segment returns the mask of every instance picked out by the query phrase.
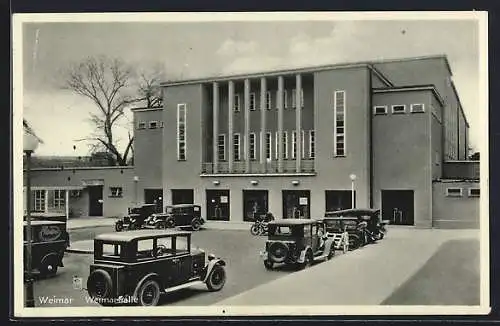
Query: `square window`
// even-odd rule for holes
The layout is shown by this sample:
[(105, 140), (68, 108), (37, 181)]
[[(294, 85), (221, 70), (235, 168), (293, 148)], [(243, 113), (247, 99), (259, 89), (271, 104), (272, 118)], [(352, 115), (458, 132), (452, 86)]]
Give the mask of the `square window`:
[(146, 123), (141, 121), (141, 122), (138, 123), (137, 129), (146, 129)]
[(377, 115), (383, 115), (388, 113), (387, 106), (375, 106), (374, 109), (374, 114)]
[(158, 128), (158, 121), (150, 121), (149, 124), (149, 129), (154, 129)]
[(110, 187), (110, 193), (109, 197), (122, 197), (123, 195), (123, 188), (121, 187)]

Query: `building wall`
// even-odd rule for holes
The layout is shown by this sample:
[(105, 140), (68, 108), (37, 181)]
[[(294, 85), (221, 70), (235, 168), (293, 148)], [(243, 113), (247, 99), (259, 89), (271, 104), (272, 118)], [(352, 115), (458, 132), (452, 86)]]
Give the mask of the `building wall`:
[(458, 126), (459, 130), (458, 131), (458, 160), (467, 160), (468, 156), (468, 147), (466, 135), (467, 135), (467, 128), (468, 128), (465, 121), (465, 117), (459, 109)]
[[(310, 93), (306, 88), (304, 94), (306, 107), (314, 102), (314, 119), (312, 123), (304, 119), (304, 124), (314, 124), (316, 132), (316, 177), (296, 176), (260, 177), (258, 189), (269, 188), (269, 202), (275, 206), (272, 212), (278, 216), (282, 215), (281, 190), (286, 189), (311, 189), (311, 216), (321, 216), (325, 209), (324, 190), (350, 190), (351, 182), (349, 175), (353, 173), (357, 175), (356, 185), (357, 203), (361, 208), (369, 205), (369, 120), (369, 102), (370, 98), (369, 71), (366, 67), (319, 72), (314, 74), (314, 92)], [(171, 188), (195, 189), (195, 201), (205, 203), (205, 189), (215, 189), (211, 178), (200, 177), (201, 158), (211, 156), (205, 151), (212, 151), (208, 147), (200, 148), (205, 138), (209, 138), (210, 122), (210, 88), (202, 85), (167, 86), (164, 93), (165, 106), (173, 109), (164, 111), (165, 131), (163, 148), (164, 162), (164, 196), (166, 205), (171, 202)], [(333, 124), (334, 119), (333, 104), (335, 90), (344, 90), (346, 94), (346, 157), (333, 157)], [(243, 204), (241, 191), (257, 177), (245, 176), (241, 177), (214, 177), (222, 183), (215, 188), (225, 189), (224, 185), (231, 190), (231, 220), (242, 220)], [(178, 103), (187, 103), (187, 161), (177, 162), (176, 151), (176, 111)], [(300, 186), (292, 186), (291, 180), (300, 180)], [(225, 126), (228, 121), (220, 121), (220, 127)], [(314, 94), (313, 100), (306, 94)], [(294, 117), (295, 111), (291, 110), (290, 114)]]
[[(470, 188), (480, 189), (479, 181), (474, 182), (433, 182), (433, 207), (432, 211), (433, 215), (433, 227), (442, 228), (479, 228), (480, 214), (480, 197), (470, 197), (468, 192)], [(446, 195), (446, 188), (450, 187), (462, 189), (462, 196), (458, 197), (451, 197)]]
[[(408, 92), (376, 93), (373, 97), (373, 106), (388, 105), (388, 115), (373, 115), (373, 161), (374, 177), (373, 194), (375, 207), (382, 207), (381, 190), (414, 190), (414, 217), (415, 225), (421, 227), (431, 227), (431, 176), (432, 172), (431, 161), (431, 135), (430, 114), (428, 110), (423, 113), (410, 113), (410, 104), (415, 103), (423, 103), (427, 109), (430, 105), (432, 95), (431, 91), (406, 91)], [(391, 114), (391, 105), (406, 104), (406, 114)]]
[(424, 85), (434, 85), (439, 93), (443, 98), (445, 103), (444, 112), (445, 137), (444, 141), (445, 147), (445, 159), (449, 159), (454, 160), (458, 159), (458, 123), (457, 118), (459, 110), (459, 100), (453, 88), (452, 76), (444, 56), (442, 57), (434, 57), (415, 60), (403, 60), (389, 61), (373, 64), (380, 71), (397, 86)]
[[(162, 142), (164, 126), (163, 113), (163, 109), (147, 110), (143, 111), (139, 110), (134, 111), (134, 174), (140, 178), (137, 184), (138, 190), (138, 202), (144, 202), (144, 189), (157, 188), (162, 188)], [(160, 122), (158, 128), (152, 129), (148, 126), (150, 121), (156, 121)], [(146, 129), (141, 129), (138, 128), (139, 122), (146, 122)]]
[[(134, 201), (134, 192), (133, 177), (134, 171), (132, 167), (112, 167), (114, 168), (68, 169), (63, 170), (57, 169), (38, 169), (31, 171), (31, 186), (40, 188), (47, 187), (83, 187), (84, 180), (103, 180), (103, 216), (107, 217), (116, 216), (121, 216), (126, 213), (127, 209)], [(88, 215), (88, 195), (84, 188), (81, 197), (77, 198), (70, 198), (70, 209), (74, 212), (75, 216), (83, 216)], [(110, 187), (123, 187), (123, 193), (122, 197), (110, 197)]]

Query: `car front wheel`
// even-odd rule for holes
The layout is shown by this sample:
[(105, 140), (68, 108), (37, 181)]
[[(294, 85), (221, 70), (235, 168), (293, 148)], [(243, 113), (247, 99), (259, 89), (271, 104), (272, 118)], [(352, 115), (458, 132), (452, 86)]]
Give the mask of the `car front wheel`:
[(161, 293), (159, 283), (155, 280), (147, 280), (138, 288), (136, 297), (139, 305), (144, 306), (156, 306), (160, 298)]
[(222, 289), (225, 283), (226, 279), (226, 275), (225, 270), (222, 266), (216, 265), (215, 265), (209, 275), (206, 282), (207, 288), (211, 291), (218, 291)]
[(115, 229), (118, 233), (119, 232), (123, 230), (123, 224), (120, 220), (120, 222), (117, 222), (115, 225)]
[(193, 220), (191, 224), (192, 230), (194, 231), (198, 231), (200, 229), (201, 225), (200, 221), (196, 220)]
[(166, 223), (166, 227), (169, 228), (174, 228), (175, 226), (175, 221), (172, 219), (167, 219), (165, 223)]
[(335, 247), (333, 243), (332, 242), (329, 253), (328, 254), (327, 259), (329, 260), (335, 256)]

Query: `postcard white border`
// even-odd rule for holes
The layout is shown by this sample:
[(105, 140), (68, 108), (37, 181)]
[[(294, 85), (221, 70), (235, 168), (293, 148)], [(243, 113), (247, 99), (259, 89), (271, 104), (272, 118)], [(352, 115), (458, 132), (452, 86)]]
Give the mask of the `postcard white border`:
[[(483, 127), (480, 145), (481, 159), (480, 163), (481, 173), (480, 183), (481, 189), (480, 205), (481, 215), (480, 221), (481, 283), (480, 306), (229, 306), (220, 306), (172, 307), (167, 306), (148, 308), (112, 307), (24, 308), (23, 273), (23, 264), (14, 264), (14, 317), (75, 317), (178, 316), (259, 316), (338, 315), (477, 315), (490, 313), (489, 290), (489, 226), (488, 113), (488, 12), (473, 11), (469, 12), (459, 12), (305, 12), (217, 13), (106, 13), (14, 14), (12, 19), (13, 41), (13, 148), (14, 216), (22, 216), (23, 210), (22, 136), (23, 94), (22, 23), (69, 22), (179, 22), (242, 21), (296, 21), (397, 20), (477, 20), (480, 27), (480, 55), (479, 110)], [(13, 224), (14, 236), (14, 248), (22, 248), (22, 218), (14, 218)], [(14, 262), (23, 261), (23, 250), (14, 250)]]

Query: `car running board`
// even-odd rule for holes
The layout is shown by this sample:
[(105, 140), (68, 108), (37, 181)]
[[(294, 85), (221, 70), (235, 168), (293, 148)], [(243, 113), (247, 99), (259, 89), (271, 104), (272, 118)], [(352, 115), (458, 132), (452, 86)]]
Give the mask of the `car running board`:
[(191, 281), (187, 283), (164, 289), (164, 292), (167, 293), (174, 292), (178, 290), (193, 286), (194, 285), (200, 285), (204, 284), (204, 282), (198, 279), (198, 280)]

